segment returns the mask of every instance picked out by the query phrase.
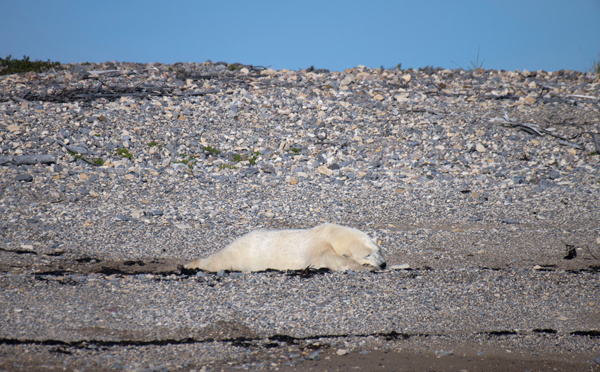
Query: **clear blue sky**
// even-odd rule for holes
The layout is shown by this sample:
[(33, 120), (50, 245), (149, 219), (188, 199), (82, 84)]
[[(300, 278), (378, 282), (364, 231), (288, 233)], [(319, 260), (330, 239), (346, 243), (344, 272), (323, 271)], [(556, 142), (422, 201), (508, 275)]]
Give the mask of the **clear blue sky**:
[(552, 71), (562, 69), (589, 71), (594, 60), (600, 60), (600, 0), (433, 0), (391, 1), (369, 0), (272, 1), (250, 0), (171, 1), (105, 0), (0, 0), (0, 58), (11, 54), (15, 59), (26, 55), (34, 59), (68, 62), (100, 62), (112, 60), (135, 62), (202, 62), (206, 60), (247, 63), (295, 70), (311, 66), (339, 70), (359, 65), (391, 68), (402, 62), (402, 68), (430, 66), (449, 68), (469, 68), (475, 62), (478, 52), (484, 68)]

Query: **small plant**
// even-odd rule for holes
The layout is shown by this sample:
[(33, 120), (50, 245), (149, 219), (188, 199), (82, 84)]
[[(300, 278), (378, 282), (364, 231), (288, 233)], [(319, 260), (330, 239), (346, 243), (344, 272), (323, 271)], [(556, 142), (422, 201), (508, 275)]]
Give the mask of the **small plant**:
[(33, 71), (34, 72), (40, 72), (56, 67), (60, 66), (60, 62), (52, 62), (49, 60), (45, 62), (37, 60), (32, 62), (29, 57), (25, 56), (20, 60), (11, 58), (11, 54), (4, 59), (0, 58), (0, 66), (3, 66), (5, 68), (0, 69), (0, 75), (5, 75), (9, 74)]
[(485, 61), (485, 59), (484, 59), (480, 61), (480, 47), (478, 47), (477, 54), (474, 61), (473, 59), (471, 62), (471, 70), (476, 70), (480, 68), (482, 68), (483, 64)]
[(600, 75), (600, 53), (599, 53), (597, 58), (594, 58), (592, 61), (592, 65), (591, 72), (595, 73), (599, 75)]
[(218, 165), (218, 168), (223, 169), (234, 169), (237, 167), (234, 164), (230, 163), (223, 163)]
[(116, 151), (117, 154), (123, 158), (132, 159), (133, 157), (133, 156), (129, 151), (127, 148), (118, 148)]
[(210, 146), (203, 146), (202, 148), (204, 151), (214, 155), (218, 155), (222, 152), (221, 151), (214, 147)]
[(254, 166), (258, 157), (258, 156), (262, 155), (259, 151), (255, 151), (250, 154), (252, 155), (248, 160), (250, 164), (250, 165)]
[(147, 145), (150, 147), (158, 147), (159, 150), (162, 150), (163, 145), (158, 143), (159, 142), (153, 141), (152, 141)]
[(398, 63), (396, 66), (396, 69), (402, 71), (402, 63)]
[(233, 161), (238, 162), (242, 161), (243, 159), (241, 155), (239, 154), (237, 154), (233, 156)]
[(82, 160), (93, 166), (102, 166), (106, 163), (105, 162), (102, 158), (95, 158), (89, 159), (85, 157), (81, 154), (76, 152), (70, 151), (69, 150), (69, 154), (74, 157), (74, 161), (81, 160)]
[(294, 153), (294, 155), (299, 155), (302, 149), (301, 148), (297, 148), (293, 147), (294, 148), (287, 149), (287, 152)]
[(311, 65), (310, 67), (306, 69), (306, 72), (313, 72), (315, 70), (314, 65)]
[(196, 162), (192, 157), (191, 155), (186, 157), (186, 155), (184, 154), (180, 154), (180, 155), (183, 159), (176, 161), (173, 162), (175, 163), (179, 163), (187, 165), (189, 170), (191, 171), (194, 167), (196, 163)]
[(93, 160), (87, 162), (91, 164), (91, 165), (98, 166), (102, 166), (106, 163), (105, 162), (102, 158), (91, 159)]
[(235, 64), (229, 64), (227, 68), (230, 71), (238, 71), (242, 69), (242, 65), (237, 63), (233, 63)]

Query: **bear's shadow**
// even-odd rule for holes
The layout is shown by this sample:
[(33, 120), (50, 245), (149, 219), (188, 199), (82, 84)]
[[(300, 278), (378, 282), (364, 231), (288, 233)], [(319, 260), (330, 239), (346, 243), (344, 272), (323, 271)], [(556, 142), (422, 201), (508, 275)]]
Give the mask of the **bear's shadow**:
[[(332, 270), (325, 268), (321, 268), (317, 269), (308, 267), (303, 269), (297, 270), (287, 270), (283, 271), (279, 270), (269, 269), (266, 270), (253, 272), (254, 273), (278, 273), (283, 274), (287, 276), (294, 277), (299, 277), (305, 279), (310, 278), (316, 275), (321, 275), (332, 272)], [(209, 275), (222, 276), (226, 274), (235, 273), (240, 273), (236, 271), (225, 270), (217, 272), (209, 272), (197, 269), (185, 269), (182, 265), (178, 267), (182, 275), (186, 275), (193, 276), (200, 272), (204, 273), (205, 275)]]

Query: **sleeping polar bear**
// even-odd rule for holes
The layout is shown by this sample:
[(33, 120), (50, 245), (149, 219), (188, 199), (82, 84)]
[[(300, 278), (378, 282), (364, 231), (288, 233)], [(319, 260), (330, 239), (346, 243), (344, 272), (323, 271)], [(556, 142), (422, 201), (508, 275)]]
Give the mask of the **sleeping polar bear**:
[(194, 260), (183, 266), (187, 269), (200, 269), (205, 271), (214, 272), (224, 270), (250, 272), (270, 269), (281, 270), (299, 270), (307, 268), (324, 268), (341, 271), (346, 270), (366, 270), (385, 269), (386, 263), (380, 252), (379, 246), (364, 233), (356, 229), (328, 223), (304, 230), (260, 230), (249, 233), (239, 238), (219, 252), (204, 258)]

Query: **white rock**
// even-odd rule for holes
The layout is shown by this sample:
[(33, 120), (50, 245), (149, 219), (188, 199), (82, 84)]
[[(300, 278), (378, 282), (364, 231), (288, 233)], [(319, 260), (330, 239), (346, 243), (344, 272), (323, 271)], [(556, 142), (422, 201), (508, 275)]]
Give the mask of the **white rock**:
[(481, 153), (485, 153), (487, 151), (486, 147), (482, 144), (481, 143), (477, 143), (475, 148), (477, 152)]
[(328, 176), (330, 176), (333, 174), (333, 170), (329, 169), (327, 166), (323, 165), (317, 168), (318, 173)]

